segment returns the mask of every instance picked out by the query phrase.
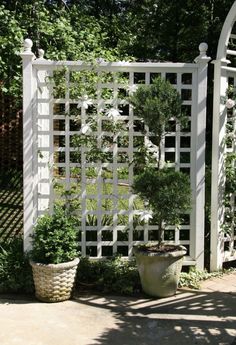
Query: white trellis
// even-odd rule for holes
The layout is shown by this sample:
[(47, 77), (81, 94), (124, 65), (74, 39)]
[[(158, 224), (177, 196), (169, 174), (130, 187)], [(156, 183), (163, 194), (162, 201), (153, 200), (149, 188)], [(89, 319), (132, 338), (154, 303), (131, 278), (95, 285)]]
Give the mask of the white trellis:
[[(123, 113), (117, 118), (125, 123), (127, 132), (114, 140), (109, 148), (107, 161), (90, 162), (86, 160), (86, 151), (82, 148), (79, 162), (73, 159), (74, 149), (71, 145), (71, 139), (74, 134), (80, 135), (88, 110), (82, 106), (80, 117), (80, 128), (73, 128), (74, 110), (78, 108), (79, 100), (70, 94), (73, 81), (73, 74), (92, 69), (91, 65), (78, 61), (48, 61), (43, 58), (43, 51), (39, 52), (39, 59), (31, 52), (32, 44), (31, 40), (25, 40), (22, 56), (23, 61), (24, 141), (24, 237), (25, 251), (30, 247), (30, 235), (35, 220), (48, 208), (52, 207), (55, 196), (54, 184), (56, 180), (69, 190), (75, 182), (80, 184), (80, 194), (78, 198), (81, 210), (81, 250), (84, 255), (89, 254), (97, 258), (121, 252), (124, 256), (131, 256), (133, 245), (155, 239), (155, 224), (143, 225), (135, 223), (138, 210), (134, 206), (135, 198), (128, 187), (121, 190), (119, 186), (132, 184), (134, 172), (132, 167), (129, 163), (137, 153), (137, 142), (147, 139), (151, 134), (151, 128), (145, 134), (139, 129), (141, 125), (129, 105), (122, 108)], [(178, 228), (169, 227), (167, 231), (169, 240), (185, 245), (188, 249), (188, 255), (185, 260), (186, 265), (196, 265), (202, 269), (204, 265), (204, 216), (205, 194), (205, 134), (206, 114), (207, 68), (209, 59), (206, 55), (207, 45), (203, 43), (199, 46), (200, 54), (193, 63), (113, 63), (101, 62), (96, 65), (94, 72), (109, 75), (110, 80), (98, 83), (97, 99), (92, 101), (98, 110), (106, 103), (111, 105), (112, 99), (104, 100), (102, 94), (105, 88), (118, 100), (117, 106), (119, 110), (123, 101), (118, 97), (126, 88), (122, 80), (116, 80), (116, 76), (120, 73), (129, 85), (129, 89), (141, 82), (147, 84), (151, 83), (154, 77), (159, 76), (169, 80), (181, 94), (189, 120), (188, 129), (182, 129), (173, 120), (173, 130), (167, 134), (163, 147), (163, 156), (170, 165), (190, 175), (193, 202), (191, 214), (186, 215), (184, 223)], [(64, 67), (65, 88), (63, 96), (55, 96), (53, 83), (50, 79), (55, 71), (59, 71)], [(96, 132), (98, 145), (103, 145), (103, 141), (111, 135), (103, 127), (103, 121), (107, 121), (106, 114), (98, 118)], [(96, 169), (95, 182), (89, 175), (91, 168)], [(80, 181), (73, 176), (74, 168), (79, 171)], [(110, 191), (103, 191), (104, 178)], [(107, 168), (111, 174), (105, 178), (103, 173)], [(109, 217), (111, 223), (104, 223), (104, 216)], [(104, 208), (106, 202), (111, 206)], [(97, 220), (88, 222), (92, 218)]]
[[(223, 262), (236, 259), (236, 230), (234, 222), (231, 223), (231, 233), (227, 234), (223, 232), (223, 224), (227, 223), (226, 214), (226, 208), (224, 204), (225, 182), (226, 184), (225, 169), (225, 159), (227, 153), (236, 152), (236, 125), (235, 114), (227, 112), (225, 104), (226, 92), (229, 84), (236, 86), (236, 68), (235, 60), (236, 52), (235, 48), (236, 38), (235, 30), (236, 12), (236, 3), (235, 1), (229, 12), (222, 29), (218, 45), (217, 53), (217, 57), (214, 62), (214, 93), (213, 116), (213, 131), (212, 154), (212, 168), (211, 225), (211, 270), (216, 270), (222, 267)], [(232, 193), (231, 200), (231, 210), (235, 209), (235, 193)], [(226, 141), (226, 137), (229, 133), (229, 126), (230, 130), (231, 140)], [(230, 68), (227, 64), (231, 64)]]

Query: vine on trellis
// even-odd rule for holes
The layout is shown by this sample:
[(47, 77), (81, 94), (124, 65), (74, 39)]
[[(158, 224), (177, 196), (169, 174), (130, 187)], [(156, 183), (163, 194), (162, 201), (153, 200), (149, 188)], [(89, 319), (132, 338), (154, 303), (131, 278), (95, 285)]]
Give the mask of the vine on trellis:
[(226, 100), (225, 102), (227, 110), (227, 119), (226, 130), (225, 143), (226, 147), (225, 160), (225, 187), (223, 203), (225, 208), (224, 215), (224, 221), (222, 225), (222, 232), (225, 234), (226, 238), (234, 236), (236, 232), (236, 212), (235, 208), (236, 202), (235, 197), (236, 199), (236, 154), (235, 150), (236, 146), (236, 119), (235, 106), (236, 90), (233, 85), (229, 85), (226, 94)]

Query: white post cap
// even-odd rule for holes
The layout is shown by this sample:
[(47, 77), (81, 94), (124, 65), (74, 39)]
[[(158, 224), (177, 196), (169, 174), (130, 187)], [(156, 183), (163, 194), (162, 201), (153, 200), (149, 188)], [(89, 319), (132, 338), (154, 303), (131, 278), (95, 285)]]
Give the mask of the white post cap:
[(31, 47), (32, 49), (33, 44), (32, 40), (27, 38), (28, 39), (25, 39), (23, 43), (24, 51), (25, 52), (31, 52)]

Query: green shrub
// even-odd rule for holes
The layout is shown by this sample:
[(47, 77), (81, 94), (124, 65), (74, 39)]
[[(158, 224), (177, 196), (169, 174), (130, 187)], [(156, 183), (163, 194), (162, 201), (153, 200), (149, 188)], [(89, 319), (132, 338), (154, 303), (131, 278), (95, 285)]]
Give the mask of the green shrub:
[(14, 237), (0, 243), (0, 292), (15, 292), (28, 293), (33, 292), (33, 284), (31, 267), (30, 267), (27, 255), (24, 254), (23, 249), (23, 241), (21, 237)]
[[(95, 261), (82, 257), (77, 272), (76, 284), (79, 289), (82, 287), (105, 293), (111, 293), (129, 295), (135, 295), (141, 291), (141, 286), (138, 271), (135, 262), (125, 260), (118, 256), (107, 260)], [(0, 243), (0, 293), (32, 293), (34, 289), (31, 266), (30, 268), (28, 255), (24, 254), (23, 249), (23, 240), (19, 237), (15, 237)], [(201, 281), (214, 277), (222, 276), (224, 272), (231, 272), (232, 270), (209, 273), (205, 270), (201, 271), (194, 268), (189, 273), (181, 272), (179, 284), (179, 287), (186, 287), (199, 289)]]
[(224, 274), (230, 273), (230, 272), (234, 271), (234, 269), (224, 270), (208, 273), (207, 270), (199, 270), (194, 267), (195, 268), (190, 268), (190, 270), (187, 274), (186, 272), (181, 272), (180, 277), (179, 283), (179, 287), (186, 287), (194, 289), (200, 289), (201, 283), (202, 281), (215, 277), (220, 277)]
[(183, 213), (190, 210), (191, 206), (191, 193), (189, 177), (179, 171), (175, 171), (169, 168), (164, 168), (158, 171), (155, 167), (147, 166), (140, 174), (135, 177), (133, 187), (134, 192), (138, 194), (149, 206), (153, 212), (156, 221), (159, 226), (158, 233), (158, 240), (160, 244), (164, 239), (164, 228), (169, 225), (174, 224), (179, 225), (181, 218), (181, 212)]
[(34, 228), (34, 232), (32, 236), (32, 248), (30, 255), (33, 261), (45, 264), (56, 264), (65, 262), (70, 261), (78, 257), (78, 228), (77, 224), (78, 220), (70, 215), (69, 215), (67, 210), (65, 210), (61, 207), (55, 207), (53, 215), (46, 214), (38, 218), (37, 222)]
[(173, 86), (170, 82), (160, 77), (154, 79), (153, 83), (149, 85), (140, 85), (137, 90), (129, 99), (134, 108), (134, 115), (139, 117), (144, 120), (144, 122), (155, 135), (158, 142), (158, 146), (163, 136), (164, 132), (170, 130), (169, 126), (170, 126), (169, 120), (174, 118), (182, 124), (186, 123), (186, 118), (181, 109), (182, 103), (181, 97), (177, 90)]
[(82, 287), (91, 288), (101, 292), (108, 293), (115, 293), (120, 294), (131, 295), (141, 291), (140, 281), (138, 271), (135, 262), (122, 259), (119, 255), (110, 259), (103, 260), (99, 261), (93, 261), (87, 258), (82, 258), (78, 267), (77, 276), (77, 287)]
[[(134, 295), (141, 292), (142, 290), (139, 276), (135, 261), (129, 261), (122, 259), (122, 257), (117, 256), (112, 258), (104, 260), (92, 260), (85, 257), (81, 258), (77, 273), (76, 285), (79, 290), (81, 289), (92, 290), (105, 293), (111, 293), (127, 295)], [(189, 272), (180, 272), (179, 288), (186, 287), (193, 289), (200, 289), (200, 285), (202, 281), (215, 277), (220, 277), (225, 273), (232, 272), (232, 270), (220, 271), (209, 273), (205, 270), (199, 270), (191, 267)]]

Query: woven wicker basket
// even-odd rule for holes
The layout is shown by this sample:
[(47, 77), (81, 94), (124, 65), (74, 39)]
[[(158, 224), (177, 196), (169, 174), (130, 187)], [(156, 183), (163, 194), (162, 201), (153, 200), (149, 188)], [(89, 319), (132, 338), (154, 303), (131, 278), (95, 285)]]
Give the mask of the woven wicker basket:
[(37, 263), (30, 261), (32, 267), (36, 298), (41, 301), (48, 302), (57, 302), (66, 300), (71, 297), (72, 290), (74, 285), (77, 267), (79, 262), (78, 257), (74, 260), (66, 263), (56, 264), (45, 264)]

